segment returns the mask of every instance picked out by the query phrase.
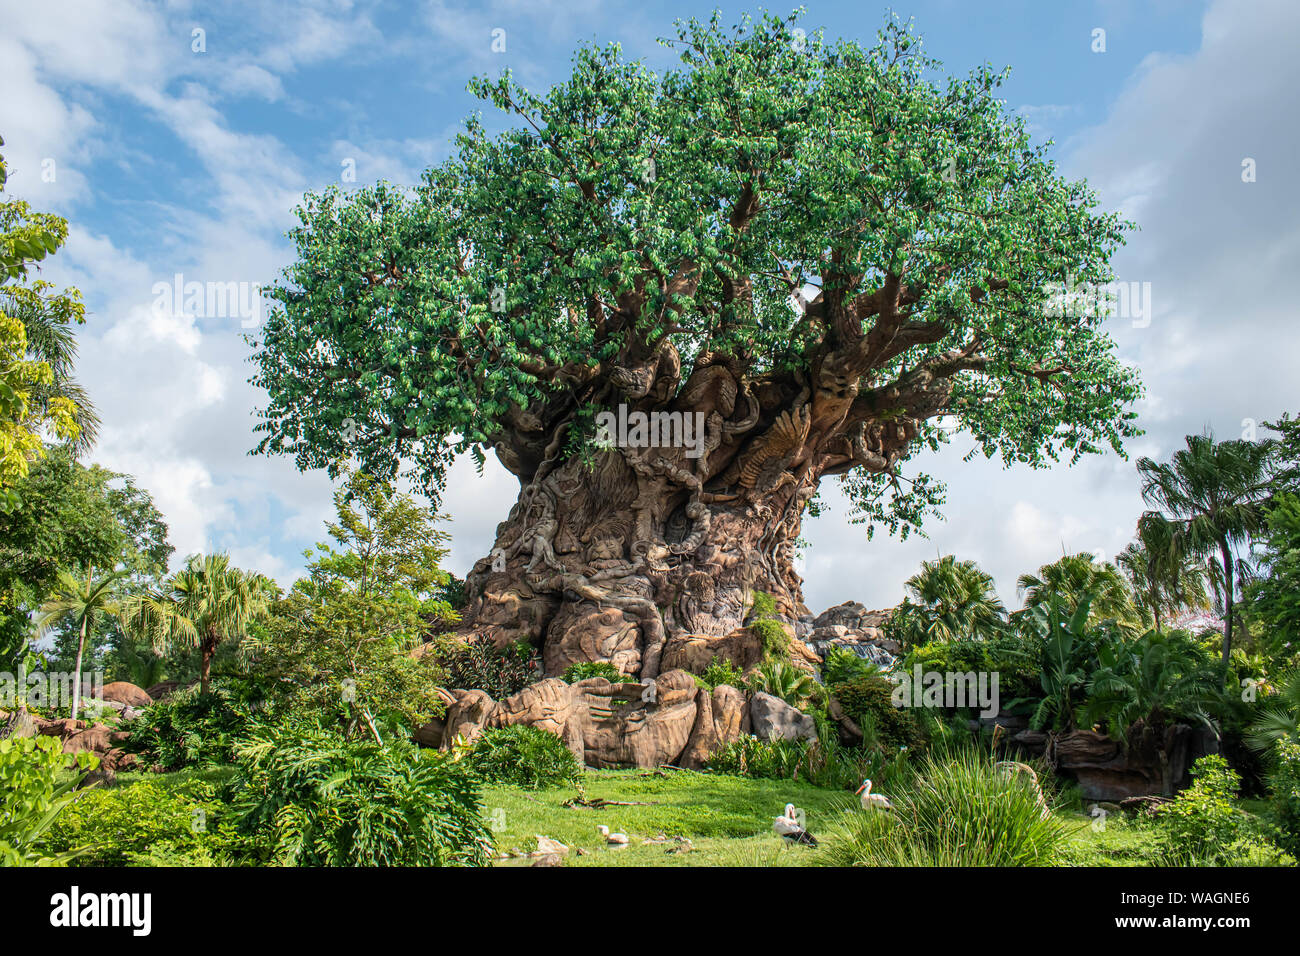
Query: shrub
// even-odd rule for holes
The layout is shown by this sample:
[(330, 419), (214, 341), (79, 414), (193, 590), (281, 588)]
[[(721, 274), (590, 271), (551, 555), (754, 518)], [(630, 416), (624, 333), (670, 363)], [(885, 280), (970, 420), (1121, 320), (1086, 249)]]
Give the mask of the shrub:
[(785, 661), (777, 660), (767, 660), (745, 678), (744, 688), (751, 693), (761, 692), (769, 694), (807, 713), (825, 701), (825, 689), (810, 674)]
[(460, 754), (423, 750), (401, 741), (385, 747), (374, 743), (349, 741), (312, 726), (260, 727), (236, 750), (242, 767), (233, 804), (242, 830), (258, 841), (270, 863), (299, 866), (413, 866), (484, 865), (492, 842), (481, 816), (478, 779), (459, 758)]
[(738, 689), (745, 688), (745, 674), (729, 660), (721, 660), (715, 656), (698, 681), (710, 690), (722, 685), (727, 685)]
[(177, 789), (170, 789), (150, 779), (130, 785), (109, 789), (92, 789), (60, 816), (51, 831), (51, 846), (62, 850), (85, 849), (77, 864), (93, 866), (157, 865), (164, 858), (187, 865), (229, 865), (234, 862), (233, 851), (237, 841), (213, 784), (194, 780)]
[(782, 622), (776, 617), (777, 611), (775, 599), (764, 591), (755, 592), (747, 626), (752, 633), (759, 638), (765, 660), (784, 660), (789, 658), (790, 638)]
[(1209, 755), (1196, 760), (1192, 770), (1193, 783), (1171, 802), (1156, 808), (1155, 818), (1160, 825), (1162, 842), (1173, 856), (1197, 859), (1218, 858), (1222, 849), (1230, 845), (1242, 832), (1244, 818), (1235, 805), (1234, 800), (1239, 784), (1239, 778), (1221, 755)]
[(480, 638), (470, 640), (449, 653), (444, 662), (447, 673), (447, 687), (482, 690), (496, 700), (513, 695), (539, 678), (541, 669), (532, 662), (532, 649), (526, 642), (521, 641), (502, 649), (497, 649), (490, 639)]
[(1279, 843), (1293, 856), (1300, 857), (1300, 744), (1292, 741), (1280, 741), (1276, 749), (1277, 765), (1271, 776), (1270, 782), (1273, 793), (1272, 800), (1272, 817), (1279, 831)]
[(568, 683), (573, 683), (590, 678), (601, 677), (613, 683), (620, 683), (630, 679), (609, 661), (586, 661), (571, 664), (564, 672), (563, 679)]
[(549, 731), (525, 725), (513, 725), (485, 730), (470, 749), (469, 760), (472, 767), (486, 780), (496, 783), (510, 784), (530, 789), (537, 789), (575, 783), (581, 778), (582, 766), (560, 738)]
[(879, 753), (842, 745), (832, 737), (824, 736), (817, 741), (761, 740), (750, 735), (723, 745), (710, 755), (705, 767), (712, 772), (762, 779), (800, 780), (826, 789), (855, 790), (868, 776), (877, 782), (895, 779), (905, 768), (906, 753), (898, 753), (887, 757)]
[(872, 728), (879, 744), (890, 749), (905, 747), (912, 749), (923, 749), (926, 743), (913, 709), (895, 706), (892, 699), (893, 684), (877, 676), (867, 676), (837, 683), (829, 688), (830, 696), (838, 700), (845, 714), (865, 729)]
[(892, 813), (852, 810), (827, 833), (817, 862), (833, 866), (1039, 866), (1056, 863), (1067, 836), (1067, 826), (1050, 814), (1044, 814), (1034, 785), (1025, 775), (1000, 772), (989, 757), (972, 749), (929, 757), (909, 787), (888, 793), (895, 809)]
[(874, 662), (862, 657), (843, 647), (833, 645), (828, 650), (824, 659), (821, 676), (823, 683), (828, 686), (837, 683), (859, 679), (883, 676), (880, 667)]
[(152, 705), (139, 718), (123, 727), (131, 733), (126, 749), (141, 756), (146, 764), (158, 765), (166, 771), (193, 766), (208, 766), (231, 763), (234, 744), (248, 726), (249, 714), (235, 705), (227, 689), (216, 686), (210, 694), (203, 695), (194, 687), (179, 691), (168, 698)]
[[(77, 854), (70, 847), (58, 848), (48, 844), (48, 830), (84, 793), (73, 792), (81, 773), (96, 766), (99, 760), (91, 754), (63, 754), (60, 740), (50, 736), (39, 737), (0, 740), (0, 866), (61, 865)], [(75, 778), (59, 783), (58, 777), (69, 768), (78, 774)]]

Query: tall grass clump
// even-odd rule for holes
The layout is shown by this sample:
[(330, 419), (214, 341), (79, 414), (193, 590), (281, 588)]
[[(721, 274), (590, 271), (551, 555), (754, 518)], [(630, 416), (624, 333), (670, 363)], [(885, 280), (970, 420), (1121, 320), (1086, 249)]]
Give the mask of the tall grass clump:
[(864, 811), (854, 806), (827, 832), (819, 861), (827, 866), (1039, 866), (1055, 864), (1069, 831), (1067, 826), (1040, 806), (1036, 789), (1027, 776), (1000, 771), (989, 756), (971, 748), (928, 756), (905, 791), (889, 793), (894, 811)]

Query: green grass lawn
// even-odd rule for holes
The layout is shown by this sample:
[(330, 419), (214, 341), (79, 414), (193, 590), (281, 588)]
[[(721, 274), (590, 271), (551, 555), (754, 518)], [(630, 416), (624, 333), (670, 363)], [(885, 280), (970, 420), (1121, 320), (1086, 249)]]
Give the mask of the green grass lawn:
[[(582, 796), (588, 801), (605, 800), (641, 804), (595, 808), (566, 806), (564, 802), (581, 796), (576, 788), (529, 791), (514, 787), (496, 786), (485, 788), (483, 799), (499, 852), (525, 854), (535, 850), (538, 834), (570, 846), (566, 866), (746, 866), (805, 865), (812, 862), (817, 850), (787, 845), (771, 831), (773, 821), (790, 801), (806, 812), (808, 829), (815, 834), (845, 807), (854, 805), (852, 795), (788, 781), (756, 780), (686, 771), (587, 771), (582, 780)], [(602, 823), (630, 837), (627, 847), (609, 847), (596, 829)], [(669, 853), (678, 835), (692, 841), (693, 852)], [(532, 860), (524, 855), (498, 861), (498, 865), (530, 865)], [(660, 833), (671, 841), (666, 844), (643, 844), (643, 840), (659, 838)]]

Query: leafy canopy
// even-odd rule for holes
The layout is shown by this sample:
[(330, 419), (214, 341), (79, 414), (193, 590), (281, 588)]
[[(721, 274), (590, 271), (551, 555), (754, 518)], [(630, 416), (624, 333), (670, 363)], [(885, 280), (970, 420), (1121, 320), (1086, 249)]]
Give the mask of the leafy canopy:
[[(647, 369), (680, 363), (682, 382), (704, 355), (728, 354), (752, 383), (797, 391), (810, 372), (842, 375), (862, 390), (876, 420), (912, 416), (929, 446), (943, 440), (937, 421), (947, 414), (988, 455), (1036, 466), (1119, 444), (1135, 431), (1125, 407), (1141, 392), (1134, 372), (1116, 359), (1099, 317), (1054, 307), (1047, 283), (1103, 283), (1126, 224), (1103, 213), (1085, 184), (1066, 181), (996, 95), (1005, 75), (982, 66), (966, 77), (942, 79), (910, 29), (890, 22), (872, 47), (794, 32), (796, 16), (747, 18), (727, 32), (716, 14), (707, 22), (683, 21), (667, 44), (680, 52), (683, 67), (658, 75), (612, 46), (579, 48), (570, 79), (539, 96), (511, 78), (473, 80), (469, 88), (517, 124), (494, 137), (478, 115), (470, 118), (453, 157), (430, 169), (414, 190), (383, 183), (347, 193), (332, 188), (307, 197), (292, 235), (299, 256), (273, 294), (279, 303), (255, 344), (256, 383), (268, 391), (258, 452), (294, 454), (300, 467), (331, 467), (355, 454), (362, 469), (383, 479), (409, 460), (435, 495), (455, 454), (495, 447), (508, 468), (526, 476), (560, 427), (573, 451), (591, 437), (590, 418)], [(942, 492), (925, 478), (885, 509), (879, 495), (896, 477), (868, 472), (846, 481), (867, 520), (916, 519)]]

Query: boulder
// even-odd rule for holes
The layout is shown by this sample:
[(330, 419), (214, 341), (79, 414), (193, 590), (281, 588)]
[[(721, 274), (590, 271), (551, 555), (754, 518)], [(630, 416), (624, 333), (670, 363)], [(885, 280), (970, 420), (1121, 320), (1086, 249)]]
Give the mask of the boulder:
[(713, 689), (711, 696), (711, 706), (715, 738), (719, 746), (736, 740), (749, 734), (751, 728), (749, 710), (745, 696), (740, 690), (728, 685), (719, 685)]
[(651, 767), (674, 762), (686, 748), (695, 724), (697, 687), (692, 676), (683, 670), (671, 670), (648, 682), (612, 684), (600, 677), (574, 683), (575, 705), (582, 720), (584, 752), (587, 765), (600, 768)]
[(1194, 732), (1186, 725), (1151, 728), (1140, 722), (1130, 729), (1126, 745), (1090, 730), (1077, 730), (1054, 738), (1048, 743), (1048, 757), (1057, 769), (1072, 776), (1078, 781), (1083, 798), (1090, 800), (1118, 801), (1151, 795), (1170, 796), (1188, 782), (1189, 754)]
[(440, 746), (444, 751), (449, 749), (458, 736), (469, 744), (476, 740), (497, 705), (488, 694), (481, 690), (453, 690), (455, 701), (448, 706), (445, 723), (445, 728)]
[(428, 722), (415, 729), (412, 736), (416, 743), (421, 746), (433, 749), (440, 748), (444, 737), (446, 722), (440, 718), (433, 718)]
[(763, 740), (796, 740), (800, 739), (813, 740), (817, 738), (816, 724), (813, 718), (775, 696), (762, 692), (756, 692), (750, 703), (750, 717), (754, 735)]
[(37, 731), (42, 735), (55, 736), (65, 740), (79, 733), (90, 725), (85, 721), (71, 718), (53, 719), (48, 720), (36, 718)]
[(759, 664), (763, 653), (760, 639), (747, 628), (742, 627), (722, 636), (696, 635), (686, 635), (668, 639), (665, 644), (661, 659), (661, 670), (681, 669), (696, 674), (702, 674), (715, 659), (730, 663), (743, 672)]
[(113, 731), (105, 724), (95, 724), (65, 739), (63, 745), (63, 752), (69, 754), (85, 752), (90, 752), (103, 755), (114, 748)]
[(178, 681), (170, 680), (158, 683), (149, 687), (146, 691), (147, 695), (155, 702), (168, 698), (181, 688), (182, 684)]
[(716, 730), (713, 718), (712, 697), (707, 688), (699, 688), (696, 693), (695, 702), (696, 706), (695, 717), (686, 748), (682, 752), (678, 760), (678, 765), (688, 769), (701, 769), (705, 764), (709, 756), (717, 745)]
[(548, 678), (524, 688), (518, 693), (499, 702), (488, 720), (488, 726), (501, 727), (520, 724), (536, 727), (557, 734), (580, 761), (585, 759), (582, 722), (577, 716), (577, 707), (572, 686), (558, 678)]
[(137, 709), (150, 706), (155, 700), (143, 689), (131, 683), (123, 681), (116, 681), (103, 686), (100, 697), (103, 701), (114, 702)]

